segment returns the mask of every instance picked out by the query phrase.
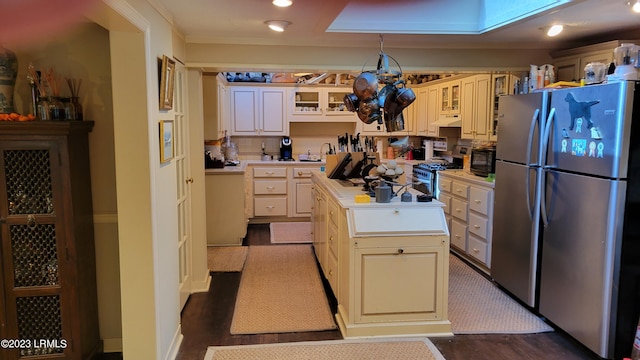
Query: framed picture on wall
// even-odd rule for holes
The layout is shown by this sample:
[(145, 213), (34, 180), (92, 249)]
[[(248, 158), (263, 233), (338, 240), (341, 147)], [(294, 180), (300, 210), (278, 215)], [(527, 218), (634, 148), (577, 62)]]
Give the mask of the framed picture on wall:
[(160, 78), (160, 93), (159, 104), (160, 110), (171, 110), (173, 105), (174, 91), (175, 63), (175, 61), (163, 54), (161, 65)]
[(159, 123), (160, 145), (160, 162), (162, 163), (169, 162), (174, 156), (174, 125), (172, 120), (161, 120)]

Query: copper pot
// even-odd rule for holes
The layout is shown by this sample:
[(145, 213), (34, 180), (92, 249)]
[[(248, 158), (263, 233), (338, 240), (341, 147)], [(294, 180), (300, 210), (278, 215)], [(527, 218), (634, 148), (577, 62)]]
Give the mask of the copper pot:
[(345, 104), (347, 110), (351, 112), (353, 112), (357, 111), (359, 103), (357, 96), (353, 93), (350, 94), (346, 94), (343, 99), (343, 103)]
[(365, 123), (370, 124), (377, 121), (380, 122), (381, 118), (381, 113), (379, 104), (378, 99), (374, 97), (371, 97), (361, 102), (357, 112), (359, 119)]

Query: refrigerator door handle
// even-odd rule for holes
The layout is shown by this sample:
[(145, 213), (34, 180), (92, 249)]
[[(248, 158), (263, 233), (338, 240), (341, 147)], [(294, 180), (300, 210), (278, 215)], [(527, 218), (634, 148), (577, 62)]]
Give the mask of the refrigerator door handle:
[(534, 210), (531, 205), (530, 186), (530, 176), (531, 168), (529, 167), (526, 172), (525, 175), (525, 180), (526, 198), (526, 202), (530, 220), (533, 220)]
[(530, 128), (528, 137), (526, 158), (528, 163), (529, 163), (529, 166), (535, 166), (539, 164), (537, 164), (531, 163), (531, 155), (533, 138), (536, 124), (538, 121), (540, 110), (541, 109), (536, 109), (531, 120)]
[(555, 108), (552, 108), (549, 113), (543, 139), (543, 150), (544, 148), (543, 157), (541, 160), (541, 164), (543, 165), (542, 184), (539, 185), (541, 194), (540, 199), (541, 215), (544, 227), (546, 228), (549, 224), (547, 210), (546, 191), (545, 186), (542, 185), (546, 183), (546, 174), (549, 170), (555, 168), (552, 166), (546, 165), (546, 161), (548, 152), (548, 145), (550, 136), (550, 132), (555, 114)]

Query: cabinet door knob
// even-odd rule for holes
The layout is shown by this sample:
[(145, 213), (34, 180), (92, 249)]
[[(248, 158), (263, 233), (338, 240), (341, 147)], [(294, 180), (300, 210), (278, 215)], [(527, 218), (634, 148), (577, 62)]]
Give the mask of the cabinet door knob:
[(404, 250), (403, 248), (399, 248), (397, 251), (398, 254), (403, 254)]
[(190, 184), (191, 183), (195, 182), (194, 181), (192, 177), (189, 177), (185, 179), (185, 182)]

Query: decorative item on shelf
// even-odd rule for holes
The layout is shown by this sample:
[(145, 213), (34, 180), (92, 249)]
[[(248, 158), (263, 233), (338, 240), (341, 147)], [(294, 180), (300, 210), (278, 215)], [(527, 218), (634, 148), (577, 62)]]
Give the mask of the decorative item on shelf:
[(73, 106), (74, 113), (71, 117), (75, 120), (83, 120), (83, 109), (82, 105), (79, 100), (79, 93), (82, 82), (82, 79), (66, 78), (66, 81), (70, 91), (71, 95), (70, 101)]
[(15, 111), (13, 105), (13, 97), (18, 68), (18, 63), (16, 55), (12, 51), (5, 48), (0, 43), (0, 113), (14, 113)]

